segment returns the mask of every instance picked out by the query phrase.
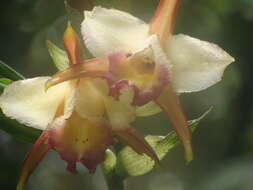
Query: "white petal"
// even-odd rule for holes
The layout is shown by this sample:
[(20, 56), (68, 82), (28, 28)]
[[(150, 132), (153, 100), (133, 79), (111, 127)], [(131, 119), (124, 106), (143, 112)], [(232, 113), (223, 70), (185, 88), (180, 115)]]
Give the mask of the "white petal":
[(172, 72), (172, 78), (174, 87), (177, 92), (191, 92), (203, 90), (213, 85), (221, 80), (224, 70), (230, 63), (234, 62), (234, 58), (232, 57), (217, 45), (204, 41), (199, 40), (185, 35), (180, 34), (172, 37), (167, 43), (167, 54), (173, 65)]
[(108, 9), (99, 7), (95, 7), (92, 12), (85, 12), (85, 18), (82, 24), (81, 28), (84, 41), (87, 47), (94, 56), (97, 57), (103, 56), (111, 52), (125, 50), (130, 51), (137, 45), (143, 42), (148, 35), (149, 28), (147, 24), (135, 17), (125, 12), (120, 11), (113, 9)]
[(6, 87), (3, 93), (0, 97), (0, 106), (3, 112), (10, 118), (15, 119), (24, 124), (32, 127), (44, 130), (52, 120), (58, 105), (63, 100), (65, 93), (68, 88), (67, 83), (63, 83), (55, 86), (51, 88), (46, 92), (44, 87), (45, 83), (50, 77), (39, 77), (35, 78), (24, 80), (14, 82)]
[(159, 39), (157, 35), (152, 35), (150, 36), (144, 40), (144, 41), (134, 48), (134, 53), (137, 53), (143, 51), (144, 49), (151, 48), (154, 55), (154, 61), (156, 64), (165, 65), (167, 66), (169, 70), (171, 69), (171, 65), (166, 54), (166, 53), (161, 46)]

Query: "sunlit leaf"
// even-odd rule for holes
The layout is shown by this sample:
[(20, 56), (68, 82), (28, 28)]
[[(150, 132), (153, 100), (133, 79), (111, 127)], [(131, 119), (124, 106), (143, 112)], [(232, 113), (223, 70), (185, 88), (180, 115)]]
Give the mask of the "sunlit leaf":
[(105, 160), (102, 165), (102, 168), (104, 172), (105, 173), (109, 175), (110, 175), (115, 168), (116, 164), (116, 158), (115, 154), (110, 150), (108, 149), (107, 148), (105, 156)]
[(54, 44), (50, 41), (48, 39), (47, 44), (48, 50), (50, 55), (53, 60), (54, 63), (57, 68), (57, 69), (62, 70), (66, 69), (68, 66), (68, 61), (69, 63), (67, 55), (65, 51), (59, 48)]
[(1, 94), (6, 86), (7, 85), (11, 83), (12, 81), (12, 80), (5, 78), (0, 78), (0, 92)]
[(0, 75), (3, 77), (8, 78), (12, 80), (20, 80), (24, 79), (24, 76), (23, 76), (12, 68), (6, 64), (4, 62), (0, 61)]
[(13, 81), (7, 78), (0, 78), (0, 85), (3, 85), (4, 87), (12, 82)]
[(101, 166), (102, 166), (102, 170), (106, 179), (106, 182), (110, 190), (113, 189), (117, 190), (124, 189), (123, 187), (124, 185), (124, 177), (116, 174), (115, 170), (117, 159), (115, 155), (111, 150), (107, 149), (105, 157), (105, 160)]
[[(142, 175), (152, 170), (155, 166), (155, 162), (145, 155), (140, 155), (138, 154), (129, 147), (125, 146), (127, 147), (122, 148), (117, 154), (117, 159), (116, 172), (121, 176), (137, 176)], [(152, 136), (150, 135), (146, 136), (146, 139), (155, 151), (158, 156), (159, 160), (162, 160), (172, 148), (179, 144), (179, 140), (175, 132), (173, 132), (175, 131), (171, 132), (166, 136)], [(194, 131), (201, 120), (210, 112), (212, 108), (209, 108), (203, 115), (198, 118), (194, 120), (189, 121), (189, 125), (192, 131)]]

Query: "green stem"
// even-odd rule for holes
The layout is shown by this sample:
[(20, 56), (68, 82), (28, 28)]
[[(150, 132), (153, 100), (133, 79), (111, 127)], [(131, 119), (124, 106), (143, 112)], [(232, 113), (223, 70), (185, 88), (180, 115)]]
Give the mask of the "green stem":
[(115, 178), (114, 178), (110, 180), (106, 180), (107, 182), (108, 190), (125, 190), (125, 184), (123, 179)]
[(114, 175), (109, 177), (109, 178), (104, 175), (105, 177), (106, 182), (108, 189), (109, 190), (125, 190), (125, 180), (122, 178), (118, 176)]
[(125, 179), (122, 177), (116, 174), (115, 171), (111, 171), (110, 173), (106, 172), (107, 171), (103, 169), (103, 168), (102, 166), (102, 171), (104, 175), (104, 178), (106, 182), (108, 189), (109, 190), (125, 190), (126, 188)]
[[(126, 189), (125, 184), (125, 178), (116, 171), (117, 159), (117, 158), (114, 152), (113, 152), (109, 149), (107, 149), (105, 155), (105, 161), (101, 164), (101, 168), (104, 175), (104, 177), (108, 187), (108, 190), (124, 190)], [(116, 146), (114, 146), (114, 150), (118, 149), (120, 145), (119, 144)]]

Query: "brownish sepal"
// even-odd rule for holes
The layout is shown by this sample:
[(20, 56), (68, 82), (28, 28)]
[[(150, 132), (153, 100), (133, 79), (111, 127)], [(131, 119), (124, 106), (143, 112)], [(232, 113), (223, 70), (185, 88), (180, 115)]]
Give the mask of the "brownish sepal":
[(156, 103), (164, 110), (172, 124), (173, 128), (177, 134), (183, 146), (185, 151), (185, 155), (187, 162), (189, 162), (193, 159), (192, 142), (192, 134), (182, 109), (180, 103), (179, 99), (177, 95), (173, 90), (171, 86), (167, 86), (161, 94), (156, 100)]
[(142, 135), (138, 133), (138, 131), (131, 127), (126, 128), (128, 129), (114, 131), (114, 133), (128, 145), (136, 152), (139, 154), (146, 154), (158, 164), (160, 163), (159, 159), (152, 147), (150, 146)]
[(159, 4), (153, 17), (151, 20), (150, 25), (150, 34), (158, 34), (160, 38), (160, 40), (162, 44), (163, 45), (172, 33), (174, 28), (176, 15), (177, 9), (179, 4), (179, 0), (160, 0)]
[(48, 137), (46, 132), (45, 133), (44, 131), (35, 143), (32, 148), (27, 154), (23, 162), (22, 167), (20, 174), (19, 179), (17, 186), (17, 190), (23, 190), (24, 188), (24, 186), (28, 179), (30, 175), (38, 165), (44, 157), (49, 150), (50, 150), (51, 146), (47, 144), (46, 140), (47, 142)]

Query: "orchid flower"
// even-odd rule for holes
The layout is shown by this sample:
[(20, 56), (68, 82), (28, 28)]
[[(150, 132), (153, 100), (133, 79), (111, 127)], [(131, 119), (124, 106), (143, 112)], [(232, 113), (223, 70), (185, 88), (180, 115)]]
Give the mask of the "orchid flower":
[(106, 148), (115, 143), (115, 136), (122, 140), (140, 154), (144, 153), (157, 162), (159, 161), (154, 151), (145, 140), (131, 125), (141, 109), (142, 115), (150, 115), (150, 109), (158, 106), (167, 113), (174, 129), (177, 133), (185, 150), (186, 159), (190, 161), (193, 156), (191, 142), (191, 133), (179, 102), (178, 93), (200, 91), (220, 81), (224, 70), (234, 59), (223, 50), (216, 45), (184, 35), (172, 35), (178, 0), (161, 0), (154, 16), (149, 24), (125, 12), (100, 7), (96, 7), (91, 11), (85, 11), (85, 18), (81, 27), (83, 38), (86, 46), (95, 58), (90, 60), (84, 60), (79, 39), (69, 24), (64, 34), (64, 45), (69, 61), (69, 68), (59, 72), (51, 77), (38, 77), (14, 82), (6, 87), (0, 98), (0, 106), (4, 114), (9, 117), (29, 126), (43, 130), (41, 135), (25, 158), (18, 185), (18, 190), (22, 190), (27, 179), (31, 173), (50, 149), (54, 148), (68, 164), (67, 169), (76, 174), (76, 163), (79, 162), (85, 165), (91, 172), (95, 171), (97, 165), (103, 162)]
[[(135, 118), (135, 107), (131, 106), (133, 99), (134, 93), (133, 89), (127, 87), (121, 90), (116, 99), (109, 95), (109, 86), (105, 80), (96, 77), (103, 76), (103, 73), (94, 71), (90, 71), (86, 73), (87, 78), (82, 78), (70, 80), (54, 86), (51, 85), (55, 78), (47, 77), (38, 77), (14, 82), (6, 87), (0, 98), (0, 106), (4, 114), (9, 117), (29, 126), (39, 129), (44, 131), (35, 143), (33, 147), (24, 160), (17, 189), (22, 190), (27, 179), (31, 173), (50, 149), (53, 148), (60, 154), (61, 158), (68, 163), (67, 168), (71, 173), (76, 173), (76, 163), (79, 162), (86, 166), (91, 172), (95, 171), (97, 165), (104, 161), (105, 151), (111, 145), (115, 143), (115, 136), (119, 137), (140, 154), (145, 153), (158, 163), (158, 159), (153, 150), (141, 135), (129, 125)], [(64, 46), (69, 59), (69, 65), (75, 66), (83, 62), (81, 46), (78, 38), (70, 24), (64, 34)], [(103, 62), (98, 61), (99, 59), (85, 61), (85, 66), (94, 68), (94, 63), (98, 68), (103, 68)]]
[(178, 94), (203, 90), (215, 84), (221, 80), (224, 70), (235, 59), (217, 45), (182, 34), (172, 35), (179, 0), (161, 0), (155, 13), (149, 24), (135, 17), (130, 14), (119, 10), (96, 7), (91, 11), (84, 11), (85, 18), (81, 26), (82, 35), (86, 46), (93, 56), (98, 58), (97, 63), (103, 61), (103, 66), (99, 67), (95, 64), (91, 64), (88, 68), (86, 63), (79, 64), (59, 73), (57, 73), (49, 83), (52, 86), (68, 80), (83, 77), (91, 70), (98, 72), (104, 72), (103, 78), (107, 81), (110, 88), (110, 93), (115, 99), (120, 94), (119, 91), (125, 88), (132, 88), (134, 92), (134, 96), (132, 106), (136, 106), (136, 116), (141, 108), (141, 115), (149, 115), (155, 113), (149, 110), (159, 107), (166, 112), (171, 122), (174, 129), (177, 133), (185, 150), (186, 161), (190, 161), (193, 157), (191, 142), (191, 133), (179, 101)]

